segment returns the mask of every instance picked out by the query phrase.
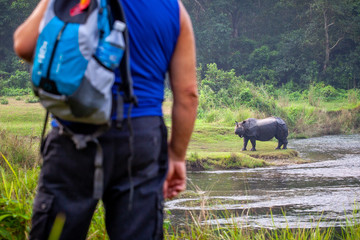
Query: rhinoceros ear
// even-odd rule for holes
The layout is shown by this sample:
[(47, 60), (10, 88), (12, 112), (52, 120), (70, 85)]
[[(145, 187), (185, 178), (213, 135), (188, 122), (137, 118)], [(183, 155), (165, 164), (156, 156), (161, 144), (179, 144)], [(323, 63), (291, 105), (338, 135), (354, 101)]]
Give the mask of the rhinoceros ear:
[(237, 120), (236, 122), (235, 120), (235, 124), (238, 124)]
[(244, 124), (246, 123), (246, 120), (245, 120), (241, 123)]

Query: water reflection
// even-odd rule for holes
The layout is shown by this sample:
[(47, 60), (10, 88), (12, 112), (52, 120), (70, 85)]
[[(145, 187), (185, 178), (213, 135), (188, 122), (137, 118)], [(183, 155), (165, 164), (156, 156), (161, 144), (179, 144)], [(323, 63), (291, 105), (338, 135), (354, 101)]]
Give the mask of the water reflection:
[[(345, 220), (345, 213), (351, 215), (355, 206), (359, 207), (360, 197), (360, 135), (352, 135), (350, 136), (329, 136), (310, 139), (296, 140), (289, 141), (289, 147), (298, 150), (302, 157), (316, 161), (312, 163), (298, 165), (229, 171), (213, 171), (193, 172), (188, 174), (189, 182), (188, 186), (194, 185), (203, 192), (198, 196), (185, 198), (167, 202), (166, 207), (175, 215), (181, 217), (187, 209), (195, 211), (207, 210), (222, 212), (227, 211), (239, 217), (229, 219), (219, 214), (217, 223), (236, 224), (266, 227), (286, 227), (314, 227), (313, 224), (318, 224), (322, 227), (336, 224), (341, 225)], [(323, 219), (319, 224), (318, 219)]]

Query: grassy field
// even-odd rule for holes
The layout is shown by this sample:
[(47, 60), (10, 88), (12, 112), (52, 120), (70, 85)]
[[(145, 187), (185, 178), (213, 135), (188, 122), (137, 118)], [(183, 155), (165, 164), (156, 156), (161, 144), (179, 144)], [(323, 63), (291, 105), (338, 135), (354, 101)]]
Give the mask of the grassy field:
[[(274, 150), (277, 145), (276, 140), (265, 142), (257, 141), (257, 152), (248, 151), (244, 152), (241, 151), (243, 142), (244, 141), (234, 134), (234, 128), (232, 124), (214, 123), (208, 123), (205, 121), (197, 120), (187, 155), (187, 159), (189, 162), (188, 167), (197, 166), (202, 166), (206, 169), (217, 168), (223, 168), (259, 167), (269, 164), (283, 164), (288, 162), (283, 159), (291, 159), (295, 162), (299, 162), (296, 151), (291, 149), (278, 151)], [(44, 122), (45, 111), (39, 103), (26, 103), (24, 97), (21, 101), (14, 98), (8, 98), (9, 103), (6, 105), (0, 105), (0, 129), (17, 136), (24, 136), (39, 140)], [(171, 102), (164, 102), (164, 109), (165, 119), (167, 126), (171, 126), (170, 115)], [(247, 149), (251, 148), (250, 142)]]
[[(36, 189), (38, 176), (40, 169), (38, 149), (39, 145), (39, 139), (43, 125), (45, 112), (39, 103), (26, 103), (24, 97), (21, 101), (14, 98), (8, 98), (8, 104), (0, 106), (0, 182), (0, 239), (27, 239), (29, 230), (33, 199)], [(198, 169), (221, 169), (264, 166), (270, 164), (285, 164), (301, 162), (296, 151), (292, 149), (275, 151), (276, 141), (257, 142), (257, 152), (241, 152), (242, 140), (234, 134), (233, 117), (227, 110), (228, 115), (224, 121), (219, 116), (216, 121), (210, 121), (206, 119), (197, 120), (187, 156), (189, 168)], [(213, 217), (211, 212), (202, 213), (202, 218), (190, 214), (189, 225), (179, 228), (167, 220), (164, 222), (165, 239), (272, 239), (360, 239), (359, 218), (349, 218), (349, 223), (338, 232), (333, 228), (322, 229), (318, 228), (312, 229), (251, 229), (238, 226), (226, 226), (218, 224), (212, 225), (203, 225), (199, 219), (216, 221)], [(101, 203), (95, 212), (87, 239), (108, 239), (104, 225), (104, 211)], [(171, 103), (167, 101), (164, 105), (165, 120), (168, 126), (171, 125), (169, 116)], [(248, 109), (246, 113), (234, 113), (234, 117), (245, 116), (251, 113)]]
[(5, 130), (10, 133), (20, 136), (30, 136), (35, 137), (40, 136), (44, 122), (45, 112), (41, 105), (38, 103), (25, 103), (25, 97), (20, 100), (15, 100), (15, 98), (7, 98), (9, 103), (5, 105), (0, 105), (0, 130)]

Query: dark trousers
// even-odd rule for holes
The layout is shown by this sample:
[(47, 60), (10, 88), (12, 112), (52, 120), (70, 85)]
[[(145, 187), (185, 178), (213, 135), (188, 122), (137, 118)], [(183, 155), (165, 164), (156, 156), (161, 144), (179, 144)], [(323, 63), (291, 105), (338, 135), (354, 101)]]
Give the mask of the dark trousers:
[[(122, 129), (113, 128), (98, 138), (103, 150), (104, 185), (103, 200), (105, 208), (105, 215), (106, 229), (110, 239), (162, 239), (163, 209), (163, 202), (162, 187), (166, 176), (167, 166), (167, 137), (166, 128), (161, 117), (144, 117), (131, 119), (134, 131), (134, 155), (131, 164), (131, 179), (134, 191), (131, 211), (129, 208), (129, 199), (130, 187), (128, 163), (129, 153), (129, 131), (125, 120)], [(30, 239), (47, 239), (56, 217), (60, 213), (65, 215), (65, 223), (60, 239), (86, 239), (92, 216), (98, 201), (93, 198), (94, 166), (94, 157), (96, 148), (94, 143), (89, 143), (85, 149), (77, 150), (70, 137), (59, 135), (59, 128), (53, 128), (47, 137), (42, 147), (43, 161), (39, 182), (38, 191), (34, 203), (32, 223), (32, 228), (30, 234)]]

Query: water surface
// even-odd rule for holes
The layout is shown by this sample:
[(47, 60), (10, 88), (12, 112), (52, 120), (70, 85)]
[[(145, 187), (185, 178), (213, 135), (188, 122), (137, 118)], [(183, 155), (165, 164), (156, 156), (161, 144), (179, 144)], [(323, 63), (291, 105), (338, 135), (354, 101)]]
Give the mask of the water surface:
[[(288, 147), (297, 150), (302, 158), (311, 160), (313, 163), (275, 167), (226, 171), (205, 171), (188, 173), (188, 188), (195, 191), (200, 195), (166, 202), (166, 208), (170, 210), (175, 221), (181, 221), (187, 211), (191, 210), (195, 212), (203, 210), (210, 210), (214, 213), (218, 213), (216, 223), (231, 224), (240, 224), (244, 226), (271, 227), (293, 227), (338, 226), (344, 224), (346, 219), (351, 217), (355, 208), (360, 208), (360, 135), (340, 135), (289, 141)], [(224, 217), (224, 211), (236, 216), (231, 218)]]

